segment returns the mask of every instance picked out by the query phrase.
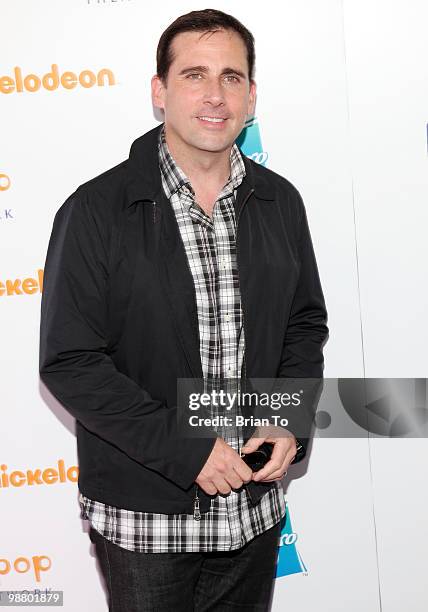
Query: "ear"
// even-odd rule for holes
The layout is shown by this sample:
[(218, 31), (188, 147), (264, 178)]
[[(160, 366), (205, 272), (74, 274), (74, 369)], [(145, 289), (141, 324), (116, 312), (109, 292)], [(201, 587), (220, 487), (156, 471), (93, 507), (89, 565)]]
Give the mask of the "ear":
[(158, 75), (154, 75), (151, 80), (152, 103), (156, 108), (164, 109), (165, 85), (161, 79)]
[(253, 116), (255, 112), (256, 98), (256, 84), (254, 80), (251, 80), (250, 83), (249, 97), (248, 106), (247, 116)]

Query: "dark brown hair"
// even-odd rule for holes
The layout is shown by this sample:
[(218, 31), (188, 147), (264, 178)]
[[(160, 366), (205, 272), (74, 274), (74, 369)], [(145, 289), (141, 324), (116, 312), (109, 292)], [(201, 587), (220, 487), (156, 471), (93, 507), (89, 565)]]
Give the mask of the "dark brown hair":
[(214, 32), (220, 30), (233, 30), (240, 36), (246, 46), (249, 78), (253, 80), (255, 61), (255, 55), (254, 38), (250, 31), (238, 20), (232, 16), (218, 10), (212, 9), (205, 9), (198, 11), (193, 11), (177, 18), (162, 34), (159, 41), (156, 54), (157, 64), (157, 74), (165, 84), (170, 66), (174, 58), (171, 48), (171, 44), (174, 38), (179, 34), (185, 32)]

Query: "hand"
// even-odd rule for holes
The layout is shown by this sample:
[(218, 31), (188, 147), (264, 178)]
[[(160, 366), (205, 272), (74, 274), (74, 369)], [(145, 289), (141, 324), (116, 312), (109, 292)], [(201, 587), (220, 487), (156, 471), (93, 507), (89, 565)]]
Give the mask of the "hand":
[(252, 477), (252, 470), (246, 464), (235, 450), (221, 438), (218, 437), (210, 454), (204, 466), (196, 479), (196, 483), (209, 495), (214, 495), (218, 493), (226, 494), (230, 493), (231, 489), (239, 489), (243, 484), (251, 481)]
[(261, 470), (253, 473), (253, 480), (257, 482), (270, 482), (282, 479), (287, 471), (290, 464), (294, 458), (297, 452), (297, 446), (296, 439), (293, 434), (284, 428), (271, 425), (273, 426), (266, 426), (258, 427), (253, 435), (241, 450), (244, 454), (248, 454), (256, 450), (264, 442), (268, 442), (273, 444), (273, 448), (270, 460), (266, 464)]

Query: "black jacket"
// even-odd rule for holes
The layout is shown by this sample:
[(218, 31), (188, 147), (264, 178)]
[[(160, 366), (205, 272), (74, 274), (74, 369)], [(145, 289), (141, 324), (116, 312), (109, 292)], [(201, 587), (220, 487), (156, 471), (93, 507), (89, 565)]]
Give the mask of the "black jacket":
[[(162, 189), (157, 153), (159, 126), (133, 142), (128, 159), (79, 187), (56, 212), (47, 252), (41, 310), (40, 373), (44, 384), (76, 419), (80, 491), (90, 498), (129, 510), (168, 513), (192, 513), (195, 482), (216, 441), (208, 438), (185, 439), (177, 433), (177, 378), (202, 378), (195, 289), (173, 210)], [(237, 254), (246, 339), (245, 360), (247, 377), (321, 377), (323, 366), (322, 346), (327, 334), (326, 311), (303, 203), (298, 192), (286, 179), (244, 157), (246, 176), (236, 194)], [(200, 490), (200, 510), (208, 511), (210, 497)], [(267, 483), (250, 483), (259, 496), (266, 491)]]

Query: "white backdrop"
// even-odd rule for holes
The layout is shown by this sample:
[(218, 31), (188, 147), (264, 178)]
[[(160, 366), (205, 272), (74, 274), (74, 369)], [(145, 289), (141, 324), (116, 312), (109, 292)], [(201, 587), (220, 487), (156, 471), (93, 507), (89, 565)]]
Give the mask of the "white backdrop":
[[(155, 69), (155, 48), (161, 32), (176, 16), (202, 6), (176, 0), (149, 7), (143, 0), (37, 0), (3, 0), (1, 4), (0, 79), (0, 335), (1, 340), (0, 537), (0, 590), (34, 588), (64, 590), (64, 610), (107, 610), (106, 597), (85, 523), (80, 520), (76, 481), (76, 453), (73, 420), (39, 382), (37, 361), (42, 270), (55, 211), (78, 185), (126, 158), (133, 140), (156, 124), (150, 101), (149, 80)], [(427, 223), (427, 124), (428, 120), (427, 37), (428, 5), (421, 0), (286, 0), (266, 5), (239, 0), (210, 4), (240, 18), (256, 37), (258, 97), (256, 114), (268, 166), (291, 180), (300, 190), (305, 201), (329, 314), (330, 339), (325, 349), (326, 377), (427, 377), (427, 312), (425, 231)], [(292, 527), (287, 524), (280, 552), (273, 610), (298, 608), (302, 612), (425, 611), (428, 607), (426, 550), (428, 546), (426, 470), (428, 455), (426, 440), (366, 440), (315, 440), (309, 461), (295, 466), (284, 483)], [(18, 82), (31, 73), (40, 79), (53, 68), (56, 63), (59, 73), (110, 70), (115, 84), (46, 89), (33, 78)], [(90, 83), (91, 73), (85, 73), (83, 83)]]

